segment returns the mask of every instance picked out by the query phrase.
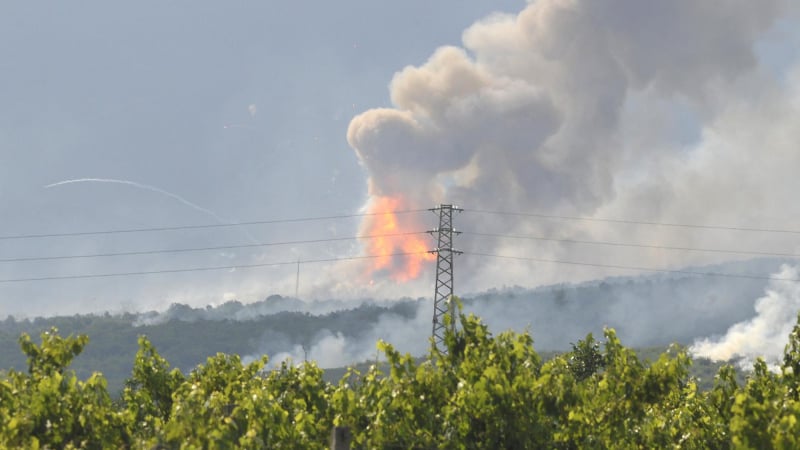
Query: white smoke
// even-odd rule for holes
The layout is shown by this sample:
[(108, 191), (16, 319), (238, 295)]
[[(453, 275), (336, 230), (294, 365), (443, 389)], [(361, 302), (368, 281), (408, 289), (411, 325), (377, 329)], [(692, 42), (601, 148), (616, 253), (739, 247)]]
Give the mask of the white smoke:
[[(339, 331), (335, 333), (328, 330), (322, 330), (310, 340), (308, 345), (294, 344), (290, 350), (270, 355), (269, 367), (278, 367), (281, 362), (288, 361), (300, 363), (306, 360), (316, 362), (321, 368), (332, 368), (341, 367), (360, 362), (374, 360), (380, 356), (376, 346), (377, 342), (381, 340), (391, 343), (399, 351), (417, 356), (425, 354), (429, 347), (429, 341), (426, 337), (431, 334), (431, 319), (432, 307), (424, 302), (418, 302), (414, 316), (409, 319), (393, 313), (382, 314), (377, 321), (364, 325), (364, 330), (351, 330), (353, 334), (349, 337)], [(247, 355), (244, 360), (249, 361), (257, 359), (260, 355)]]
[[(717, 361), (740, 360), (740, 365), (745, 368), (750, 368), (755, 359), (759, 357), (774, 365), (781, 361), (788, 337), (796, 323), (798, 310), (800, 312), (800, 282), (772, 281), (762, 298), (757, 299), (754, 306), (756, 315), (750, 319), (732, 325), (722, 337), (698, 339), (689, 350), (696, 356), (708, 358)], [(800, 267), (784, 265), (774, 278), (797, 279), (800, 275)]]

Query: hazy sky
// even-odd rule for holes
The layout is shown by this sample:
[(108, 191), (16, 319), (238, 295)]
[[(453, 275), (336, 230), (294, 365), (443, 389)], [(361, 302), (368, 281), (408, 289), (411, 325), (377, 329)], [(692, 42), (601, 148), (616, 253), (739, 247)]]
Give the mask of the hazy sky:
[[(215, 223), (214, 217), (158, 193), (118, 184), (83, 183), (44, 189), (46, 185), (69, 179), (100, 178), (128, 180), (166, 190), (227, 220), (254, 220), (355, 213), (365, 201), (366, 178), (345, 138), (349, 120), (362, 109), (389, 104), (387, 87), (393, 73), (406, 65), (422, 63), (437, 45), (458, 44), (463, 28), (492, 11), (521, 9), (521, 2), (440, 1), (379, 2), (350, 0), (343, 2), (138, 2), (122, 4), (95, 1), (66, 5), (4, 4), (0, 19), (0, 234), (6, 235)], [(81, 311), (144, 304), (161, 305), (177, 292), (191, 293), (196, 278), (226, 281), (225, 272), (94, 281), (0, 284), (0, 315)], [(6, 258), (249, 243), (253, 240), (241, 231), (215, 230), (204, 232), (0, 241), (0, 255)], [(0, 263), (0, 278), (9, 278), (248, 263), (250, 258), (206, 252), (180, 258), (167, 256), (30, 263)], [(343, 237), (357, 233), (355, 222), (336, 222), (314, 227), (251, 227), (246, 231), (259, 241), (330, 237), (329, 227), (340, 226)], [(249, 270), (248, 275), (263, 281), (273, 275), (274, 269)], [(310, 257), (327, 257), (323, 246), (306, 249)], [(219, 294), (212, 289), (205, 301)], [(174, 301), (191, 300), (178, 294)]]
[[(414, 208), (450, 201), (471, 208), (692, 223), (800, 228), (800, 207), (794, 206), (800, 111), (800, 42), (796, 12), (791, 2), (601, 1), (493, 1), (381, 2), (348, 0), (343, 2), (84, 2), (67, 5), (6, 4), (0, 16), (0, 237), (352, 214), (382, 195), (403, 195)], [(200, 305), (236, 298), (253, 301), (274, 293), (294, 295), (295, 265), (250, 269), (59, 281), (0, 282), (0, 316), (162, 308), (174, 301)], [(0, 240), (0, 259), (189, 248), (353, 236), (364, 228), (356, 219), (201, 230)], [(0, 263), (0, 280), (252, 264), (359, 255), (365, 252), (358, 241), (335, 242), (206, 252)], [(643, 231), (576, 223), (529, 223), (464, 214), (461, 229), (480, 231), (694, 246), (751, 244), (749, 250), (796, 251), (794, 237), (694, 235), (674, 230)], [(430, 269), (417, 283), (399, 284), (380, 273), (358, 278), (350, 264), (307, 264), (301, 269), (300, 297), (431, 294)], [(473, 290), (509, 284), (527, 285), (621, 273), (463, 257), (463, 286)], [(479, 251), (608, 263), (607, 253), (550, 243), (489, 240), (474, 243), (465, 236), (464, 245)], [(719, 256), (632, 251), (613, 257), (623, 264), (668, 267), (721, 260)], [(46, 187), (63, 181), (87, 178), (122, 180), (131, 183), (79, 182)], [(414, 219), (422, 228), (435, 226), (433, 214)]]

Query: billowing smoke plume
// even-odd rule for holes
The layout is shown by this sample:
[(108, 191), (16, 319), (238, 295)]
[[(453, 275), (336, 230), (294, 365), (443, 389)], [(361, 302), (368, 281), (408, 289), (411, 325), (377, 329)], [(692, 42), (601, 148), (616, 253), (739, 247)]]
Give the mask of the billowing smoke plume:
[[(777, 364), (781, 362), (788, 337), (797, 321), (797, 315), (800, 310), (800, 282), (772, 281), (764, 296), (755, 301), (756, 316), (748, 320), (737, 323), (730, 327), (722, 337), (699, 339), (690, 349), (693, 354), (715, 360), (726, 361), (739, 358), (742, 367), (749, 368), (757, 357), (762, 357), (770, 364)], [(800, 272), (797, 266), (784, 265), (776, 278), (791, 279), (798, 279)]]
[(427, 204), (443, 199), (463, 204), (592, 211), (613, 196), (615, 178), (626, 156), (621, 141), (621, 119), (629, 94), (648, 89), (664, 97), (683, 97), (699, 104), (706, 101), (717, 81), (734, 80), (757, 65), (753, 47), (757, 37), (769, 27), (779, 10), (777, 1), (758, 2), (727, 1), (713, 4), (688, 0), (672, 2), (544, 0), (532, 3), (518, 15), (496, 15), (475, 24), (464, 33), (464, 48), (440, 47), (422, 67), (407, 67), (393, 78), (390, 89), (394, 108), (370, 110), (352, 119), (347, 137), (370, 176), (370, 194), (379, 195), (401, 194)]
[[(448, 46), (437, 49), (423, 65), (407, 67), (396, 74), (389, 86), (393, 107), (369, 110), (352, 119), (346, 136), (369, 175), (369, 194), (374, 197), (401, 197), (417, 208), (450, 202), (468, 208), (586, 216), (631, 218), (652, 221), (770, 226), (800, 217), (800, 208), (785, 203), (796, 191), (783, 181), (799, 166), (800, 116), (800, 83), (791, 68), (794, 56), (769, 36), (778, 22), (797, 22), (790, 5), (780, 0), (757, 2), (739, 1), (537, 0), (515, 15), (498, 14), (475, 23), (463, 33), (463, 47)], [(712, 233), (662, 228), (643, 229), (596, 223), (509, 220), (485, 215), (466, 215), (459, 227), (474, 231), (538, 233), (564, 239), (598, 239), (728, 248), (747, 242), (759, 250), (786, 250), (787, 243), (779, 237)], [(649, 267), (679, 267), (688, 263), (714, 263), (724, 259), (710, 254), (642, 251), (613, 254), (603, 249), (538, 243), (534, 246), (506, 240), (474, 239), (465, 234), (459, 241), (461, 249), (545, 258), (616, 263)], [(504, 283), (525, 285), (598, 277), (598, 271), (562, 266), (529, 268), (466, 257), (459, 261), (460, 286), (476, 289)], [(789, 70), (765, 63), (765, 51), (787, 58)]]

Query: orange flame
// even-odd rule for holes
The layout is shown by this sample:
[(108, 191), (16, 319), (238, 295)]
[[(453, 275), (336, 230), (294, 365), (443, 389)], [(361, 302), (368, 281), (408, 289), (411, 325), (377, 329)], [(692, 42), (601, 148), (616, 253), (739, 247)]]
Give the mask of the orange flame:
[(435, 255), (428, 253), (430, 245), (423, 234), (414, 234), (424, 230), (423, 226), (415, 221), (415, 216), (395, 214), (396, 211), (406, 208), (405, 201), (400, 197), (374, 197), (367, 209), (369, 216), (365, 219), (362, 229), (363, 233), (368, 236), (375, 236), (366, 240), (366, 247), (369, 255), (380, 255), (373, 260), (373, 265), (369, 268), (370, 273), (386, 270), (394, 281), (407, 281), (418, 277), (422, 269), (424, 262), (435, 260)]

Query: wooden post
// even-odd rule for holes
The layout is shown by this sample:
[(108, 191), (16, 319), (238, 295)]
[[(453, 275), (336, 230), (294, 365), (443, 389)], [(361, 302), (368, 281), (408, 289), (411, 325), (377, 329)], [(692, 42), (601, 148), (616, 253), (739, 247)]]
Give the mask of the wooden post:
[(348, 427), (334, 427), (332, 430), (331, 439), (331, 443), (330, 450), (350, 450), (350, 446), (352, 438), (352, 435)]

